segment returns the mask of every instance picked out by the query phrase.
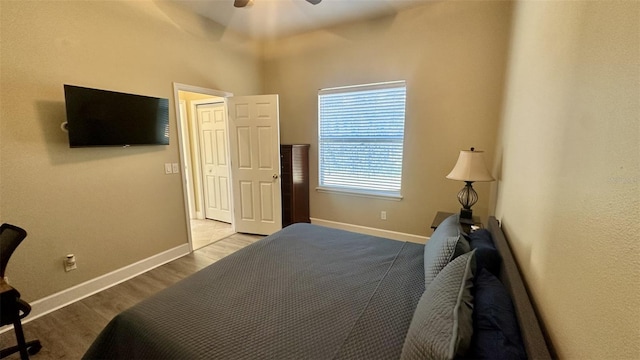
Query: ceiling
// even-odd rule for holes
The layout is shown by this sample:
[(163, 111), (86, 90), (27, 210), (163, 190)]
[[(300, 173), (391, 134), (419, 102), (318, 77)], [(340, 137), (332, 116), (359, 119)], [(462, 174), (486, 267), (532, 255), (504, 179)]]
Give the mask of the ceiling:
[(352, 21), (394, 14), (403, 9), (424, 4), (433, 0), (323, 0), (319, 5), (313, 5), (304, 0), (253, 0), (253, 5), (238, 9), (233, 6), (234, 0), (171, 0), (190, 10), (214, 21), (229, 29), (246, 35), (254, 39), (261, 40), (282, 37)]

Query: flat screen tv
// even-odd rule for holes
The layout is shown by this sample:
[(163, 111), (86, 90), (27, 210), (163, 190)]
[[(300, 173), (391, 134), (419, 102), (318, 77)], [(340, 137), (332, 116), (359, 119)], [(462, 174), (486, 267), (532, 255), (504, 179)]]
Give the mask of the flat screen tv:
[(132, 146), (137, 145), (169, 145), (169, 118), (168, 99), (123, 93), (64, 84), (68, 136), (70, 147)]

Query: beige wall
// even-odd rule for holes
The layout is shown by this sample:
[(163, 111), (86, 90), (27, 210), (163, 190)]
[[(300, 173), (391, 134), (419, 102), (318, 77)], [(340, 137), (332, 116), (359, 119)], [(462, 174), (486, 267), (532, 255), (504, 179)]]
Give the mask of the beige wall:
[[(164, 175), (163, 163), (179, 161), (172, 81), (242, 94), (255, 94), (261, 90), (259, 61), (254, 45), (199, 17), (182, 12), (162, 2), (142, 1), (36, 1), (1, 1), (1, 19), (0, 158), (0, 210), (3, 222), (13, 223), (27, 229), (29, 236), (12, 257), (6, 274), (27, 300), (38, 299), (187, 242), (186, 224), (180, 175)], [(65, 119), (63, 87), (64, 83), (169, 98), (170, 107), (171, 145), (123, 148), (69, 148), (67, 136), (58, 128)], [(78, 269), (68, 273), (63, 272), (62, 259), (68, 253), (76, 253)]]
[(498, 176), (496, 214), (502, 221), (558, 356), (567, 359), (640, 359), (640, 248), (639, 244), (640, 152), (640, 2), (584, 2), (518, 2), (515, 13), (503, 120), (497, 151), (495, 172)]
[[(187, 242), (180, 176), (163, 174), (163, 163), (179, 161), (172, 81), (241, 94), (280, 93), (281, 141), (310, 143), (312, 186), (317, 186), (317, 89), (333, 86), (406, 79), (408, 88), (403, 189), (404, 200), (397, 202), (311, 192), (311, 213), (313, 217), (428, 236), (428, 227), (436, 210), (458, 210), (455, 194), (463, 184), (443, 178), (454, 164), (459, 150), (473, 146), (488, 151), (498, 183), (476, 185), (481, 201), (474, 207), (479, 214), (497, 213), (510, 239), (558, 356), (571, 359), (637, 358), (640, 351), (640, 267), (638, 258), (639, 178), (639, 6), (637, 2), (518, 2), (512, 19), (512, 2), (435, 2), (388, 17), (318, 31), (265, 44), (263, 62), (253, 53), (254, 45), (214, 24), (160, 2), (26, 2), (0, 1), (0, 31), (2, 43), (0, 58), (0, 221), (18, 224), (29, 230), (29, 237), (13, 256), (7, 273), (27, 300), (37, 299)], [(72, 149), (58, 126), (65, 119), (62, 85), (67, 83), (170, 98), (171, 145), (167, 147)], [(65, 274), (60, 261), (69, 251), (77, 254), (79, 269)], [(388, 221), (378, 220), (381, 209), (388, 212)]]
[[(265, 45), (264, 80), (267, 92), (280, 94), (281, 139), (283, 143), (310, 143), (311, 217), (420, 235), (431, 235), (429, 227), (437, 210), (457, 212), (460, 206), (455, 196), (465, 183), (444, 179), (457, 160), (459, 151), (473, 146), (487, 152), (488, 160), (492, 159), (500, 113), (510, 22), (511, 2), (438, 2), (401, 12), (394, 16), (299, 35)], [(407, 81), (407, 95), (402, 192), (404, 199), (395, 201), (322, 193), (313, 190), (317, 185), (317, 92), (323, 88), (403, 79)], [(476, 185), (481, 200), (474, 208), (479, 215), (487, 215), (490, 186), (484, 182)], [(388, 221), (380, 220), (380, 210), (387, 210)]]

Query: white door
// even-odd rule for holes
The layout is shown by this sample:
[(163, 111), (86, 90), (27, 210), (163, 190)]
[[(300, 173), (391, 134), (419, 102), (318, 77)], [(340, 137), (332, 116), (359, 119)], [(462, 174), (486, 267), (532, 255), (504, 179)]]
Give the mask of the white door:
[(239, 232), (268, 235), (280, 230), (282, 225), (280, 176), (279, 125), (278, 95), (260, 95), (256, 96), (228, 97), (230, 151), (232, 166), (234, 217), (235, 230)]
[(199, 105), (196, 108), (199, 130), (199, 134), (203, 182), (205, 218), (231, 223), (230, 200), (230, 168), (228, 162), (227, 142), (226, 107), (223, 102)]

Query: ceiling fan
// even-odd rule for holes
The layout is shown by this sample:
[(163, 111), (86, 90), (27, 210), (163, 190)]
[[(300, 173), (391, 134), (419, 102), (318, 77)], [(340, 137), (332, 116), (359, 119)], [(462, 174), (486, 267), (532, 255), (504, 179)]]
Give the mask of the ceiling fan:
[[(253, 0), (234, 0), (234, 7), (238, 8), (242, 8), (253, 3)], [(305, 0), (308, 2), (314, 5), (320, 4), (319, 3), (323, 0)]]

